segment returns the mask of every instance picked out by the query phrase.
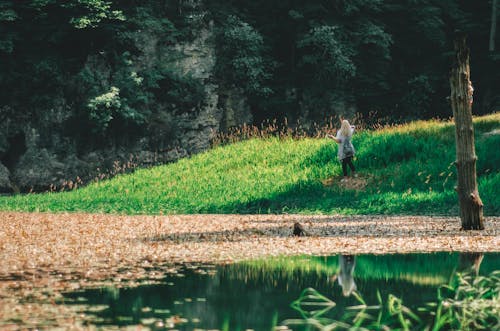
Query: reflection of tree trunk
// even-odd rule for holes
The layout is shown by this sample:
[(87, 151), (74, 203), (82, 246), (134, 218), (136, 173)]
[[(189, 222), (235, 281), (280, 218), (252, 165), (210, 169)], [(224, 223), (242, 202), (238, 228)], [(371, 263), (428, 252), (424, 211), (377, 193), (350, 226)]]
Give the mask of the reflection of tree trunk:
[(459, 260), (458, 271), (463, 272), (465, 272), (474, 271), (475, 275), (478, 275), (480, 267), (480, 265), (483, 259), (484, 255), (483, 253), (479, 253), (473, 252), (475, 253), (466, 252), (468, 253), (460, 253), (459, 258)]
[(477, 158), (475, 153), (474, 138), (474, 132), (472, 118), (472, 99), (473, 89), (470, 80), (469, 55), (469, 50), (466, 44), (466, 37), (463, 35), (456, 38), (455, 42), (456, 60), (450, 75), (451, 99), (451, 104), (455, 123), (456, 155), (456, 162), (458, 177), (458, 184), (457, 191), (459, 199), (461, 221), (463, 230), (480, 230), (484, 229), (483, 218), (483, 204), (479, 196), (476, 178), (476, 162)]
[(492, 3), (492, 8), (491, 13), (492, 11), (491, 21), (490, 34), (489, 47), (489, 51), (492, 52), (495, 50), (495, 46), (496, 28), (496, 23), (497, 19), (496, 14), (497, 0), (493, 0)]

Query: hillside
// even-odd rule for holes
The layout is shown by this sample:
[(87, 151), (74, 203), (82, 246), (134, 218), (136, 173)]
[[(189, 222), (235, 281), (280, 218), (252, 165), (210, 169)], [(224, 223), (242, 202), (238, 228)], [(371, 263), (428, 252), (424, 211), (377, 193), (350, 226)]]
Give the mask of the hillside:
[(467, 34), (474, 94), (474, 115), (487, 115), (500, 109), (500, 46), (500, 33), (495, 31), (492, 17), (498, 2), (457, 0), (434, 1), (380, 0), (333, 1), (317, 0), (297, 1), (285, 0), (152, 0), (144, 1), (94, 0), (1, 0), (0, 8), (0, 194), (42, 192), (78, 177), (86, 184), (99, 173), (113, 171), (115, 163), (132, 163), (142, 167), (167, 163), (208, 150), (213, 133), (244, 125), (260, 125), (272, 120), (308, 126), (341, 116), (352, 118), (357, 113), (368, 119), (373, 114), (390, 122), (437, 118), (445, 119), (451, 114), (447, 98), (450, 94), (449, 71), (453, 62), (455, 30)]
[[(404, 125), (357, 132), (353, 139), (357, 152), (356, 164), (361, 178), (340, 186), (340, 165), (336, 158), (336, 146), (332, 140), (321, 138), (305, 138), (301, 139), (283, 138), (252, 139), (214, 148), (204, 153), (170, 164), (136, 171), (132, 174), (122, 175), (69, 192), (21, 195), (0, 198), (0, 210), (35, 211), (71, 211), (134, 214), (248, 213), (390, 214), (458, 215), (458, 203), (454, 189), (456, 180), (454, 162), (455, 157), (454, 128), (451, 122), (433, 121), (419, 121)], [(500, 183), (498, 147), (500, 143), (500, 113), (475, 119), (477, 170), (480, 195), (485, 205), (484, 214), (500, 215), (500, 199), (498, 193)]]

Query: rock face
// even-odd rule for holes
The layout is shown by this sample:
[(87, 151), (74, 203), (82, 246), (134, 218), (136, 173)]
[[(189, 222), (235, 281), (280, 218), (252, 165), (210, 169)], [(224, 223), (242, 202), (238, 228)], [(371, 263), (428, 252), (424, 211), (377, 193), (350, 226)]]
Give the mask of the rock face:
[(252, 123), (253, 118), (246, 98), (241, 91), (235, 89), (231, 89), (233, 90), (220, 91), (219, 96), (221, 108), (224, 110), (223, 117), (221, 123), (221, 129), (224, 131), (232, 127), (237, 127), (244, 123)]
[[(158, 104), (157, 121), (153, 121), (142, 139), (128, 147), (77, 153), (73, 142), (67, 140), (62, 133), (65, 121), (71, 115), (71, 110), (64, 99), (60, 99), (60, 106), (46, 111), (46, 117), (38, 123), (32, 123), (21, 128), (17, 135), (21, 136), (16, 144), (0, 141), (0, 192), (57, 190), (70, 188), (98, 179), (109, 177), (115, 174), (132, 170), (137, 167), (172, 162), (184, 157), (207, 150), (210, 146), (211, 140), (218, 131), (253, 121), (248, 104), (240, 91), (228, 89), (221, 89), (214, 77), (216, 61), (215, 30), (213, 21), (201, 24), (205, 20), (197, 20), (193, 25), (195, 38), (172, 46), (163, 44), (151, 33), (143, 31), (135, 36), (136, 46), (142, 50), (142, 54), (137, 60), (137, 67), (148, 67), (160, 64), (172, 70), (181, 77), (188, 76), (200, 83), (203, 88), (204, 100), (193, 109), (178, 113), (167, 110), (165, 105)], [(105, 80), (111, 75), (108, 66), (96, 57), (89, 57), (85, 67), (99, 72)], [(193, 17), (202, 17), (204, 13), (200, 1), (192, 1)], [(175, 59), (171, 59), (172, 49), (178, 54)]]
[(45, 149), (38, 149), (30, 148), (22, 157), (13, 173), (13, 182), (19, 187), (25, 189), (29, 187), (30, 189), (39, 190), (44, 189), (47, 184), (52, 183), (57, 184), (58, 180), (65, 177), (64, 168), (65, 170), (65, 165), (57, 159), (57, 156)]
[(10, 181), (10, 173), (8, 169), (2, 164), (0, 162), (0, 193), (8, 193), (12, 191), (12, 189)]
[(175, 46), (176, 51), (182, 55), (178, 60), (174, 62), (174, 67), (178, 70), (181, 75), (188, 75), (203, 82), (206, 98), (203, 103), (203, 107), (198, 112), (186, 113), (174, 117), (178, 130), (183, 133), (178, 139), (178, 145), (185, 149), (188, 154), (195, 153), (205, 150), (210, 147), (210, 141), (215, 133), (219, 130), (223, 114), (223, 110), (218, 108), (218, 85), (210, 81), (213, 74), (216, 61), (215, 53), (214, 34), (214, 25), (212, 20), (208, 25), (200, 30), (197, 37), (190, 43)]

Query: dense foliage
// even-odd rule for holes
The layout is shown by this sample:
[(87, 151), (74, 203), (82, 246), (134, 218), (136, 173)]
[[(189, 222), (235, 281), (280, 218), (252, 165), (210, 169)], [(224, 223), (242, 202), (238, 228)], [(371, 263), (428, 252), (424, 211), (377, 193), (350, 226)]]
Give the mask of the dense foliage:
[(95, 0), (32, 0), (26, 1), (0, 0), (0, 120), (4, 125), (0, 134), (0, 154), (7, 149), (8, 141), (28, 124), (46, 132), (45, 140), (55, 133), (76, 144), (78, 150), (102, 147), (102, 137), (108, 145), (125, 144), (146, 134), (154, 134), (155, 125), (162, 125), (167, 137), (174, 134), (168, 114), (197, 111), (204, 100), (203, 81), (178, 73), (166, 59), (178, 56), (174, 45), (196, 38), (199, 28), (215, 22), (217, 65), (212, 77), (220, 86), (241, 88), (250, 103), (255, 121), (284, 117), (319, 121), (339, 113), (377, 113), (397, 120), (451, 115), (446, 99), (449, 94), (448, 69), (451, 62), (453, 33), (458, 30), (468, 33), (472, 57), (472, 77), (475, 88), (475, 113), (489, 113), (499, 106), (500, 58), (498, 50), (488, 51), (492, 8), (491, 1), (443, 0), (357, 0), (353, 1), (297, 0), (215, 0), (197, 1), (175, 0), (135, 0), (117, 1)]
[(500, 77), (489, 70), (500, 71), (498, 51), (489, 52), (487, 48), (491, 19), (491, 4), (486, 1), (480, 3), (467, 1), (415, 1), (383, 0), (329, 1), (320, 0), (308, 1), (252, 1), (234, 0), (217, 6), (247, 22), (263, 36), (265, 51), (264, 55), (270, 57), (276, 65), (275, 71), (271, 65), (268, 70), (274, 74), (268, 85), (273, 92), (272, 98), (253, 100), (255, 113), (261, 113), (261, 118), (283, 115), (309, 116), (316, 120), (321, 120), (336, 111), (343, 112), (350, 109), (367, 114), (374, 111), (394, 118), (419, 118), (437, 116), (446, 117), (450, 115), (446, 98), (449, 94), (448, 71), (452, 61), (454, 32), (461, 31), (468, 33), (472, 52), (472, 75), (476, 90), (476, 110), (483, 113), (491, 111), (498, 106), (498, 93), (494, 91)]
[[(356, 162), (361, 178), (353, 178), (345, 184), (340, 183), (341, 173), (340, 164), (336, 159), (336, 144), (322, 135), (318, 138), (293, 139), (289, 136), (278, 138), (254, 139), (219, 147), (176, 163), (137, 171), (129, 175), (121, 175), (109, 180), (96, 182), (84, 188), (69, 192), (21, 195), (0, 198), (0, 210), (44, 211), (76, 211), (138, 214), (213, 213), (285, 213), (366, 214), (427, 214), (458, 215), (458, 201), (454, 187), (456, 183), (454, 137), (454, 127), (448, 122), (420, 121), (405, 125), (373, 131), (361, 131), (352, 138), (358, 152)], [(475, 119), (478, 164), (477, 165), (479, 190), (486, 215), (499, 215), (500, 202), (498, 193), (500, 154), (496, 152), (500, 136), (493, 131), (500, 125), (500, 114)]]
[[(187, 38), (177, 29), (186, 19), (166, 1), (117, 1), (93, 0), (61, 1), (55, 0), (11, 1), (1, 0), (0, 5), (0, 116), (3, 123), (9, 123), (0, 135), (0, 153), (7, 139), (13, 136), (27, 124), (47, 132), (52, 132), (77, 143), (77, 149), (87, 149), (124, 144), (139, 137), (144, 129), (153, 124), (161, 115), (159, 104), (166, 104), (161, 110), (169, 112), (189, 112), (201, 101), (199, 82), (194, 82), (188, 77), (180, 77), (173, 69), (161, 64), (156, 54), (147, 54), (149, 43), (156, 44), (160, 39), (165, 48)], [(51, 139), (50, 135), (45, 134), (41, 139)], [(145, 64), (144, 57), (152, 58)], [(122, 134), (125, 129), (128, 135)]]

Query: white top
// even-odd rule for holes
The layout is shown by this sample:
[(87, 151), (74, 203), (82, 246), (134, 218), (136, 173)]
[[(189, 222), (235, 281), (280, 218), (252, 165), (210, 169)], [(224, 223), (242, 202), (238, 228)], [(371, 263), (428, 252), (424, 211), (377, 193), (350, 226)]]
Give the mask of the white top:
[(348, 140), (348, 143), (352, 145), (351, 146), (354, 152), (355, 152), (355, 150), (352, 144), (351, 139), (355, 129), (355, 126), (351, 125), (350, 129), (350, 136), (347, 137), (342, 135), (340, 132), (340, 130), (337, 131), (337, 133), (336, 137), (340, 142), (338, 146), (338, 156), (339, 160), (343, 160), (345, 157), (344, 153), (343, 152), (344, 143)]

